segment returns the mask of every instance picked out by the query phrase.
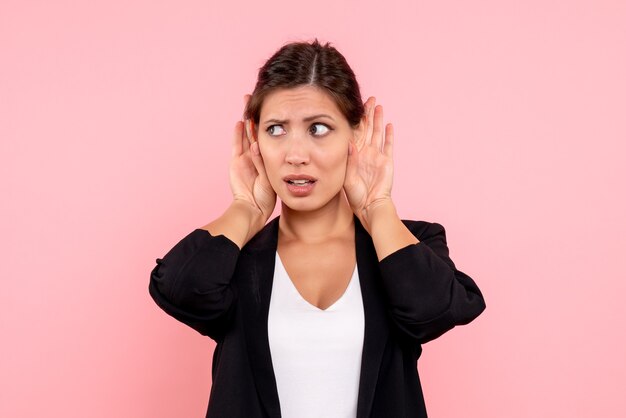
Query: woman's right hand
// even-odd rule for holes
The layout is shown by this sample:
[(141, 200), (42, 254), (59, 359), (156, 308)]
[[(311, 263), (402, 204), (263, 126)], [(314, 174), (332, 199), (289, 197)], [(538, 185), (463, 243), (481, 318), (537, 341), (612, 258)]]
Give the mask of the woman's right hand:
[[(262, 158), (260, 154), (258, 143), (254, 138), (254, 134), (249, 120), (237, 122), (234, 129), (231, 161), (229, 171), (230, 185), (233, 196), (234, 202), (242, 202), (252, 207), (258, 214), (260, 218), (260, 227), (262, 227), (272, 214), (276, 203), (276, 194), (270, 184), (267, 176)], [(249, 100), (249, 95), (245, 95), (245, 101)]]
[[(213, 236), (223, 235), (232, 241), (241, 249), (257, 232), (261, 230), (273, 212), (276, 202), (276, 195), (269, 182), (259, 150), (258, 143), (252, 138), (248, 138), (246, 126), (247, 122), (237, 121), (233, 135), (232, 152), (229, 170), (229, 179), (231, 190), (233, 194), (233, 202), (221, 216), (201, 228), (207, 230)], [(245, 101), (249, 100), (249, 95), (245, 95)]]

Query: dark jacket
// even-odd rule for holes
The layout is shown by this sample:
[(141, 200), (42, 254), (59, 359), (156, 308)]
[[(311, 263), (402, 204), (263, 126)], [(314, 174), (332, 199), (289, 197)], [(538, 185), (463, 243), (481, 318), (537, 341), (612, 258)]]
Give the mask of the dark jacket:
[[(278, 237), (278, 218), (274, 218), (240, 250), (234, 243), (222, 235), (213, 237), (206, 230), (196, 229), (184, 238), (160, 260), (151, 273), (149, 292), (157, 304), (170, 315), (216, 341), (212, 367), (212, 385), (207, 413), (208, 418), (280, 418), (280, 406), (268, 341), (267, 323)], [(421, 344), (438, 337), (455, 326), (469, 323), (484, 310), (485, 304), (481, 292), (470, 277), (457, 269), (449, 256), (444, 229), (440, 224), (421, 221), (402, 221), (421, 242), (403, 248), (389, 255), (379, 262), (370, 236), (355, 217), (355, 234), (356, 256), (364, 308), (365, 328), (357, 410), (357, 418), (373, 417), (379, 418), (427, 417), (416, 362), (421, 353)]]

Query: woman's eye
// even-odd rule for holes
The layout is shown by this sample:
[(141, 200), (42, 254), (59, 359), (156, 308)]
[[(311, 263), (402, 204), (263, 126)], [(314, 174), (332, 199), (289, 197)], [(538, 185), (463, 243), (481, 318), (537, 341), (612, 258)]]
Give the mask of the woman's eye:
[(279, 125), (271, 125), (266, 129), (267, 133), (271, 136), (277, 136), (281, 135), (285, 133), (284, 129)]
[(326, 125), (322, 123), (316, 123), (312, 125), (311, 124), (310, 130), (309, 128), (311, 134), (315, 136), (323, 136), (327, 134), (331, 129)]
[[(309, 133), (314, 136), (320, 137), (325, 135), (332, 130), (330, 127), (325, 124), (321, 123), (313, 123), (309, 129)], [(286, 134), (286, 132), (282, 126), (283, 125), (270, 125), (265, 131), (271, 136), (280, 136)]]

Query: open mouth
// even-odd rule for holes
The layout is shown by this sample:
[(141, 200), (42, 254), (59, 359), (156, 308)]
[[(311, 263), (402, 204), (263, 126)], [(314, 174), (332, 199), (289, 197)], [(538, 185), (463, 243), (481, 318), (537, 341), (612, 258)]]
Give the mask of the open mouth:
[(302, 179), (295, 179), (291, 180), (287, 180), (288, 183), (294, 185), (299, 186), (303, 186), (314, 183), (315, 181), (316, 180)]
[(307, 196), (312, 193), (316, 183), (317, 179), (308, 175), (302, 174), (293, 174), (285, 177), (282, 179), (286, 182), (287, 188), (292, 195), (299, 197), (303, 197)]

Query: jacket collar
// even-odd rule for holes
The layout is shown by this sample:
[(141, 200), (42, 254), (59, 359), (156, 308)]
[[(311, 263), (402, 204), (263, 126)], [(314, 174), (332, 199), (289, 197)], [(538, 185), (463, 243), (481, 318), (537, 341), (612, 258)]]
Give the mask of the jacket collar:
[[(269, 418), (281, 418), (280, 406), (269, 346), (267, 323), (273, 280), (278, 238), (278, 216), (271, 221), (243, 249), (252, 255), (252, 261), (248, 267), (255, 295), (254, 301), (241, 304), (245, 314), (244, 328), (250, 361), (259, 396)], [(386, 320), (386, 313), (381, 296), (383, 291), (381, 287), (377, 257), (371, 238), (358, 219), (354, 216), (356, 257), (363, 302), (365, 322), (364, 339), (357, 408), (357, 418), (364, 418), (370, 415), (384, 347), (389, 332)]]

